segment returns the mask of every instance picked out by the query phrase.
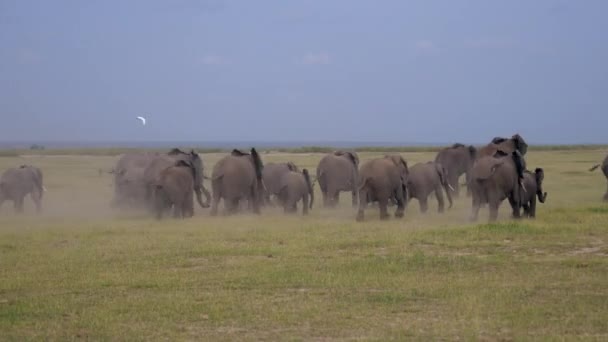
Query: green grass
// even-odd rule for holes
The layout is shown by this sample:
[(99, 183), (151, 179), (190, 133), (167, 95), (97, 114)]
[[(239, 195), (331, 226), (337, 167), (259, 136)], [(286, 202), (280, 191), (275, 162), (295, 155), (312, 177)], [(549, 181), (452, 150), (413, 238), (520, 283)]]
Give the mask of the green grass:
[[(308, 217), (284, 216), (279, 208), (266, 209), (260, 218), (249, 214), (212, 218), (198, 207), (194, 219), (156, 221), (142, 213), (116, 213), (107, 208), (112, 192), (110, 174), (99, 175), (97, 169), (110, 169), (117, 157), (84, 153), (76, 155), (1, 157), (0, 170), (28, 162), (44, 169), (46, 189), (43, 215), (34, 216), (31, 202), (27, 202), (26, 216), (16, 216), (7, 202), (0, 211), (0, 340), (320, 340), (607, 340), (608, 334), (608, 205), (600, 201), (607, 184), (601, 173), (585, 171), (605, 156), (601, 150), (572, 151), (531, 151), (527, 159), (529, 168), (545, 168), (545, 189), (549, 194), (546, 204), (539, 204), (536, 220), (511, 221), (505, 201), (497, 224), (486, 224), (487, 209), (483, 210), (478, 225), (467, 222), (471, 199), (459, 197), (451, 211), (439, 216), (433, 199), (428, 215), (420, 215), (416, 201), (410, 203), (402, 220), (379, 221), (377, 209), (369, 208), (366, 222), (357, 223), (346, 193), (338, 210), (324, 210), (316, 206)], [(290, 160), (313, 171), (322, 153), (271, 152), (262, 156), (266, 162)], [(410, 164), (433, 159), (434, 153), (419, 151), (402, 153)], [(209, 153), (203, 156), (206, 165), (213, 165), (223, 154)], [(362, 161), (384, 152), (361, 152)]]

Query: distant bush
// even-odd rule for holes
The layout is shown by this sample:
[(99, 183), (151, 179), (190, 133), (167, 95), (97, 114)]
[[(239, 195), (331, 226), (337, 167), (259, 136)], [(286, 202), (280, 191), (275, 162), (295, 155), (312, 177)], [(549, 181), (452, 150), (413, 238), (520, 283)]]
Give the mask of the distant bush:
[(30, 146), (30, 150), (43, 150), (46, 148), (42, 145), (34, 144)]

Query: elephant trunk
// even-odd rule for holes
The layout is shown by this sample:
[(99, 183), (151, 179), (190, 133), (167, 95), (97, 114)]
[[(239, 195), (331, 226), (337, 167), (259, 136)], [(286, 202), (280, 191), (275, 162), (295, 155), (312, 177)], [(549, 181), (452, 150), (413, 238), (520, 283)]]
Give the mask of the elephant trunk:
[[(201, 208), (207, 208), (210, 206), (206, 203), (203, 203), (202, 198), (202, 193), (201, 188), (204, 188), (201, 186), (197, 186), (194, 188), (195, 196), (196, 194), (196, 199)], [(208, 192), (206, 190), (206, 197), (209, 198), (208, 196)]]
[(535, 179), (537, 187), (536, 195), (538, 196), (538, 200), (542, 203), (544, 203), (546, 199), (547, 193), (542, 191), (542, 183), (544, 179), (544, 170), (541, 168), (536, 168), (535, 171)]
[(309, 173), (307, 169), (303, 169), (302, 173), (303, 173), (307, 186), (308, 191), (310, 196), (309, 209), (313, 209), (312, 208), (314, 201), (314, 192), (311, 181), (310, 182), (310, 177)]
[(595, 165), (591, 168), (589, 170), (590, 172), (595, 170), (600, 167), (600, 164), (597, 164)]
[[(453, 202), (450, 187), (451, 187), (447, 181), (446, 182), (445, 180), (443, 185), (449, 204), (449, 208), (452, 208), (453, 204)], [(453, 191), (453, 188), (452, 189)]]

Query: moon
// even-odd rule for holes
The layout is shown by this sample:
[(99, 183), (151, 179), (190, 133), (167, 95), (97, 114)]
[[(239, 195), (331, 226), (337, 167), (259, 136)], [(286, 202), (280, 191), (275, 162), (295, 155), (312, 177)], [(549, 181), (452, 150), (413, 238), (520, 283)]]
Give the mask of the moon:
[(146, 125), (146, 119), (144, 117), (140, 116), (138, 116), (137, 119), (141, 120), (142, 124), (145, 125)]

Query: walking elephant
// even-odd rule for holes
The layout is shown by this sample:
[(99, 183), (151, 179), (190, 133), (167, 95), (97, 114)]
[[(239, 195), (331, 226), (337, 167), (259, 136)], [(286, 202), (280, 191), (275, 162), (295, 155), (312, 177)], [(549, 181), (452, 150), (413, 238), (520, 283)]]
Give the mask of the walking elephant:
[[(174, 147), (168, 154), (161, 154), (153, 157), (144, 170), (143, 177), (146, 189), (146, 200), (150, 208), (154, 208), (155, 201), (153, 197), (155, 192), (155, 187), (160, 177), (161, 172), (169, 167), (174, 166), (176, 162), (182, 160), (191, 165), (194, 169), (194, 191), (197, 201), (201, 208), (208, 208), (211, 196), (203, 184), (203, 175), (204, 169), (202, 160), (197, 153), (192, 150), (191, 152), (184, 152)], [(206, 198), (205, 202), (202, 201), (202, 193)]]
[(545, 203), (547, 193), (543, 192), (542, 183), (544, 179), (544, 172), (542, 168), (536, 168), (533, 174), (529, 170), (524, 171), (523, 186), (525, 190), (521, 192), (521, 200), (524, 217), (535, 218), (536, 214), (536, 198), (541, 203)]
[(178, 218), (185, 218), (194, 216), (193, 197), (196, 186), (195, 180), (197, 169), (191, 162), (183, 160), (178, 160), (174, 165), (162, 170), (155, 186), (154, 198), (156, 215), (157, 219), (161, 219), (164, 211), (173, 207), (173, 217)]
[(464, 173), (468, 185), (469, 174), (472, 167), (477, 156), (477, 151), (475, 147), (471, 145), (467, 146), (457, 143), (449, 147), (441, 149), (436, 156), (435, 162), (440, 163), (445, 169), (447, 173), (447, 182), (450, 186), (449, 192), (458, 198), (460, 190), (458, 180)]
[(144, 171), (153, 159), (162, 155), (159, 153), (141, 152), (143, 153), (131, 153), (123, 154), (119, 159), (111, 172), (114, 177), (114, 196), (112, 200), (112, 207), (125, 207), (123, 206), (135, 207), (144, 206), (146, 198), (146, 185), (144, 179)]
[[(589, 171), (593, 171), (601, 166), (602, 171), (605, 176), (607, 181), (608, 181), (608, 156), (605, 156), (607, 157), (603, 160), (602, 164), (598, 164), (592, 167)], [(608, 201), (608, 187), (604, 195), (603, 199), (604, 201)]]
[(523, 157), (527, 152), (528, 145), (520, 134), (515, 134), (510, 138), (496, 137), (487, 145), (479, 149), (478, 153), (478, 157), (488, 156), (492, 156), (498, 151), (502, 151), (509, 154), (514, 151), (518, 151)]
[(0, 208), (5, 200), (12, 200), (14, 205), (15, 210), (18, 214), (23, 212), (24, 198), (29, 194), (35, 204), (37, 213), (41, 212), (42, 208), (41, 201), (45, 190), (43, 184), (43, 175), (39, 168), (29, 165), (22, 165), (17, 168), (11, 168), (5, 171), (0, 177)]
[(403, 217), (407, 198), (407, 183), (409, 171), (406, 161), (400, 155), (386, 155), (386, 156), (368, 161), (361, 166), (359, 173), (358, 192), (359, 190), (359, 207), (357, 215), (357, 221), (364, 221), (364, 212), (367, 206), (368, 201), (378, 201), (381, 221), (389, 218), (387, 207), (390, 198), (395, 200), (397, 204), (397, 208), (395, 213), (395, 217)]
[(224, 199), (225, 210), (229, 214), (234, 213), (238, 208), (240, 200), (246, 200), (254, 213), (259, 214), (264, 193), (263, 172), (263, 163), (255, 148), (252, 148), (249, 154), (236, 149), (233, 150), (231, 154), (220, 159), (214, 166), (212, 176), (212, 184), (213, 198), (211, 208), (211, 216), (217, 215), (219, 200)]
[(314, 198), (313, 184), (311, 182), (309, 173), (307, 169), (303, 169), (302, 172), (294, 171), (289, 171), (282, 176), (280, 182), (280, 190), (278, 194), (279, 199), (283, 206), (286, 213), (292, 213), (297, 211), (297, 202), (302, 201), (302, 214), (307, 216), (309, 209), (312, 209)]
[(514, 151), (508, 154), (499, 150), (494, 156), (483, 156), (477, 160), (471, 172), (472, 212), (470, 218), (472, 222), (477, 220), (480, 207), (483, 204), (488, 204), (490, 213), (489, 218), (490, 223), (496, 221), (499, 207), (504, 199), (508, 199), (512, 209), (512, 215), (515, 219), (520, 217), (521, 201), (521, 194), (524, 189), (523, 180), (525, 167), (525, 161), (519, 151)]
[(343, 191), (350, 191), (352, 194), (352, 205), (356, 206), (358, 202), (358, 191), (357, 187), (359, 160), (358, 156), (355, 152), (341, 151), (335, 151), (324, 156), (320, 161), (317, 167), (316, 175), (319, 186), (323, 195), (323, 203), (324, 207), (335, 207), (339, 200), (339, 193)]
[(264, 194), (264, 200), (265, 204), (271, 204), (271, 196), (276, 196), (279, 194), (282, 185), (281, 182), (283, 175), (284, 175), (292, 171), (299, 171), (298, 167), (292, 162), (287, 162), (285, 163), (269, 163), (264, 165), (263, 174), (263, 180), (266, 190)]
[(444, 202), (443, 191), (445, 190), (450, 209), (453, 203), (450, 191), (450, 186), (447, 180), (447, 172), (441, 163), (433, 162), (428, 162), (426, 163), (420, 163), (413, 166), (409, 169), (409, 175), (407, 184), (409, 199), (416, 198), (419, 202), (421, 212), (425, 214), (428, 209), (428, 197), (433, 191), (438, 202), (438, 213), (444, 212)]

